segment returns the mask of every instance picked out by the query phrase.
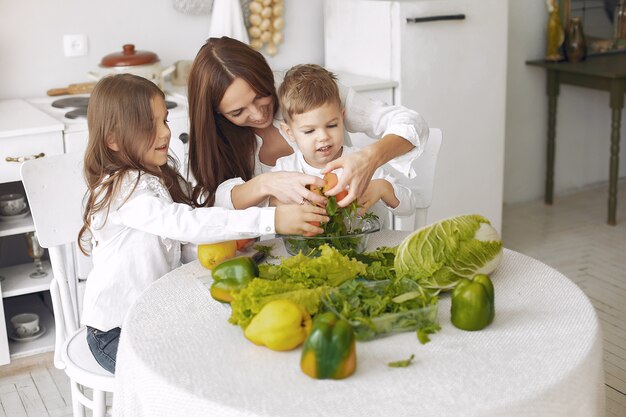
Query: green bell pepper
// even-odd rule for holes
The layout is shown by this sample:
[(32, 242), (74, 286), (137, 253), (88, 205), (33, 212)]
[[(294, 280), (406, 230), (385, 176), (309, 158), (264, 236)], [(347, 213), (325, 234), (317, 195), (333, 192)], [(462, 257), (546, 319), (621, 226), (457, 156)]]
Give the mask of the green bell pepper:
[(215, 266), (212, 272), (213, 284), (211, 285), (210, 292), (213, 298), (222, 302), (231, 302), (233, 299), (232, 292), (242, 290), (252, 279), (259, 276), (259, 269), (257, 263), (261, 261), (265, 256), (262, 252), (257, 252), (252, 257), (248, 256), (240, 256), (226, 260)]
[(304, 343), (301, 359), (301, 370), (310, 377), (317, 379), (343, 379), (353, 374), (356, 368), (356, 349), (354, 332), (351, 326), (347, 321), (339, 319), (334, 313), (328, 312), (319, 315), (314, 319), (311, 332)]
[(461, 329), (473, 331), (482, 329), (489, 325), (493, 320), (495, 315), (495, 304), (494, 287), (489, 277), (483, 274), (479, 274), (474, 276), (472, 280), (466, 279), (461, 279), (458, 283), (453, 291), (451, 301), (451, 320), (454, 326)]

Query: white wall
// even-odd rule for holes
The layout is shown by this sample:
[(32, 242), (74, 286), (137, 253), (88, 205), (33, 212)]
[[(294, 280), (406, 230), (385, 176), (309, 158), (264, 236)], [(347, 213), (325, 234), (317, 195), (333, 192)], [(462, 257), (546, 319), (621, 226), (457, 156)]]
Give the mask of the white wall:
[[(127, 0), (0, 0), (0, 99), (40, 97), (50, 88), (63, 87), (70, 83), (90, 81), (86, 76), (87, 71), (96, 69), (102, 57), (110, 53), (120, 51), (123, 44), (134, 43), (137, 49), (156, 52), (165, 66), (181, 59), (193, 59), (197, 51), (207, 38), (210, 19), (209, 15), (192, 16), (180, 13), (173, 8), (171, 0)], [(302, 62), (323, 63), (323, 29), (322, 0), (286, 0), (285, 11), (286, 26), (283, 33), (285, 41), (279, 48), (279, 54), (268, 60), (273, 68), (284, 68)], [(89, 53), (86, 57), (68, 58), (63, 57), (63, 34), (87, 33), (89, 40)]]
[[(165, 66), (179, 59), (192, 59), (208, 35), (209, 16), (190, 16), (174, 11), (171, 1), (134, 0), (130, 1), (112, 0), (0, 0), (0, 99), (43, 96), (48, 89), (88, 80), (85, 72), (95, 69), (103, 56), (119, 50), (124, 43), (135, 43), (137, 48), (157, 52)], [(542, 198), (544, 192), (547, 109), (544, 72), (537, 68), (525, 66), (524, 61), (542, 57), (544, 53), (545, 25), (547, 14), (544, 0), (509, 0), (509, 35), (504, 195), (506, 204)], [(559, 194), (591, 184), (608, 180), (608, 166), (610, 135), (610, 114), (608, 94), (569, 86), (562, 86), (558, 102), (558, 111), (555, 192)], [(274, 68), (283, 68), (302, 62), (323, 63), (323, 0), (286, 0), (286, 16), (285, 41), (276, 57), (267, 59)], [(87, 57), (63, 58), (62, 41), (63, 34), (86, 33), (89, 38), (89, 53)], [(620, 177), (626, 176), (626, 142), (622, 139)]]
[[(545, 70), (525, 65), (526, 60), (542, 58), (545, 52), (545, 30), (547, 15), (545, 0), (509, 0), (509, 33), (505, 160), (504, 203), (514, 203), (543, 198), (546, 166), (547, 122), (547, 103)], [(556, 196), (599, 182), (608, 182), (611, 113), (608, 93), (565, 85), (560, 87), (557, 108), (555, 179), (555, 190)], [(626, 176), (626, 126), (622, 127), (620, 178)], [(619, 196), (623, 204), (624, 196)]]

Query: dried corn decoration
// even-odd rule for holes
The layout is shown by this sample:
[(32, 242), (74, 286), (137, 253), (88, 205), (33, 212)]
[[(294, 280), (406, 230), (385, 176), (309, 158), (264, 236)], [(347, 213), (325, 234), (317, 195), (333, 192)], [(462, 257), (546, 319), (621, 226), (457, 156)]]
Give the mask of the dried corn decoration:
[(285, 24), (284, 17), (284, 0), (252, 0), (248, 5), (248, 9), (249, 13), (248, 18), (248, 33), (250, 37), (250, 46), (259, 51), (264, 47), (268, 55), (273, 56), (278, 53), (278, 45), (282, 43), (283, 39), (282, 30)]

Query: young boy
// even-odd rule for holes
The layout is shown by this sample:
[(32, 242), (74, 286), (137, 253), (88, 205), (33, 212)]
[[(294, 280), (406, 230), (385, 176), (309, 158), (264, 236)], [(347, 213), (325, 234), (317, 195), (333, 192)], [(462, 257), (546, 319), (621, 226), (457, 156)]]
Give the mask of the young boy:
[[(277, 92), (284, 121), (281, 125), (281, 129), (289, 139), (297, 144), (298, 149), (294, 154), (278, 159), (272, 171), (295, 171), (322, 177), (320, 172), (327, 163), (349, 153), (359, 151), (344, 145), (344, 127), (343, 122), (344, 114), (334, 74), (317, 65), (307, 64), (294, 66), (286, 73), (283, 81)], [(372, 206), (383, 224), (388, 217), (388, 210), (397, 215), (411, 215), (416, 208), (411, 189), (396, 183), (395, 179), (387, 172), (383, 166), (375, 171), (367, 190), (358, 199), (362, 214)], [(336, 170), (337, 175), (341, 175), (341, 170)]]

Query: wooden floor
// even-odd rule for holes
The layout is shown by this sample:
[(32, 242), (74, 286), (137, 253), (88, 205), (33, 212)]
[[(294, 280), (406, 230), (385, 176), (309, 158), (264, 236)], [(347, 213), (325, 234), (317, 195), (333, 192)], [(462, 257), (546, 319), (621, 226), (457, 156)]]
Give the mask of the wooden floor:
[(503, 238), (505, 247), (521, 252), (540, 260), (558, 270), (575, 282), (589, 297), (597, 312), (603, 332), (607, 417), (626, 417), (626, 181), (619, 184), (617, 226), (607, 226), (608, 186), (601, 186), (555, 198), (554, 206), (547, 206), (541, 201), (505, 207), (503, 218)]
[(53, 364), (53, 353), (47, 353), (17, 360), (6, 366), (0, 367), (0, 417), (72, 417), (71, 397), (69, 381), (64, 372), (55, 368)]
[[(574, 281), (588, 296), (595, 307), (602, 325), (604, 341), (604, 359), (607, 406), (606, 417), (626, 417), (626, 182), (621, 182), (619, 191), (618, 226), (606, 225), (607, 211), (607, 187), (603, 186), (586, 190), (569, 195), (557, 197), (553, 206), (546, 206), (540, 201), (505, 207), (503, 222), (503, 238), (506, 247), (524, 253), (542, 261), (560, 271)], [(63, 417), (72, 415), (68, 381), (63, 373), (53, 367), (51, 353), (19, 360), (8, 366), (0, 367), (0, 417), (32, 417), (37, 416)]]

